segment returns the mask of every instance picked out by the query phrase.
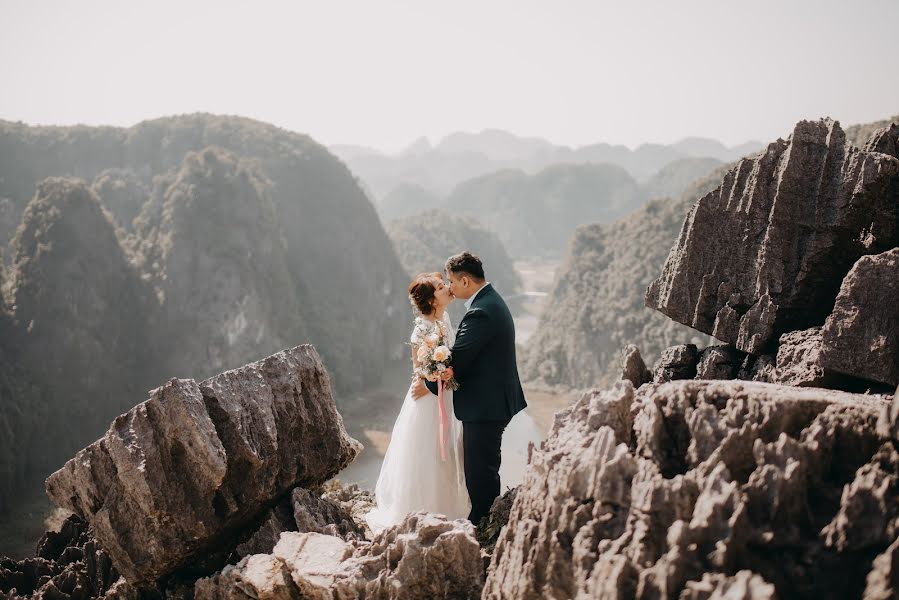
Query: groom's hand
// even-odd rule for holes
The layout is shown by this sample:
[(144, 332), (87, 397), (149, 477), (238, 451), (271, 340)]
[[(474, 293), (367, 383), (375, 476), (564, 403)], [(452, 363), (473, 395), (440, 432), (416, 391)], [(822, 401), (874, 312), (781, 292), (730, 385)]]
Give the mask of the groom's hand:
[(427, 395), (431, 393), (425, 385), (421, 378), (417, 378), (413, 381), (411, 391), (412, 396), (416, 401)]

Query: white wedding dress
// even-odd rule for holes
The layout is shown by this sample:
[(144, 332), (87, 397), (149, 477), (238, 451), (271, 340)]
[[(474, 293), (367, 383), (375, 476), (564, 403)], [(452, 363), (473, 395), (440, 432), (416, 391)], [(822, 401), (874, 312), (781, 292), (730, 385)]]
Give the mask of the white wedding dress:
[[(445, 442), (445, 461), (440, 457), (438, 399), (433, 393), (415, 401), (409, 388), (393, 429), (390, 442), (382, 463), (375, 490), (376, 507), (366, 514), (366, 520), (373, 533), (400, 523), (409, 512), (424, 511), (442, 514), (452, 519), (467, 518), (471, 506), (465, 483), (462, 440), (462, 423), (454, 417), (452, 391), (444, 389), (444, 403), (449, 422)], [(503, 436), (501, 473), (501, 490), (520, 484), (526, 466), (528, 442), (539, 443), (543, 436), (531, 418), (522, 411), (512, 419)], [(411, 339), (414, 344), (435, 327), (434, 323), (418, 316)], [(452, 346), (455, 334), (445, 313), (441, 320), (449, 326), (448, 346)]]

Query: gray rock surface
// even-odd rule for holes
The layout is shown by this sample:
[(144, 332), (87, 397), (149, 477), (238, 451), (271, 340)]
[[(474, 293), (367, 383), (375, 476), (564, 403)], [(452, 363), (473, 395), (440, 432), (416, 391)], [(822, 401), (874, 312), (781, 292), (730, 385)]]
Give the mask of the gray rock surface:
[(347, 435), (331, 395), (329, 377), (313, 347), (299, 346), (201, 382), (175, 379), (152, 391), (148, 400), (115, 419), (104, 437), (81, 451), (45, 482), (50, 499), (84, 517), (119, 571), (132, 583), (153, 581), (214, 546), (223, 544), (233, 532), (247, 525), (270, 502), (293, 487), (319, 485), (337, 473), (354, 458), (362, 446)]
[(746, 355), (729, 345), (708, 346), (700, 352), (699, 359), (696, 369), (696, 379), (707, 380), (726, 380), (735, 379)]
[(726, 175), (721, 185), (696, 203), (685, 220), (679, 240), (668, 257), (660, 277), (651, 283), (646, 293), (646, 304), (676, 320), (734, 345), (742, 351), (757, 354), (767, 351), (783, 333), (823, 324), (831, 310), (844, 276), (862, 255), (879, 253), (899, 245), (899, 218), (896, 207), (899, 173), (896, 142), (899, 127), (893, 126), (874, 135), (863, 151), (847, 143), (838, 122), (827, 120), (798, 122), (789, 140), (778, 140), (756, 157), (743, 160)]
[(887, 550), (874, 559), (873, 567), (868, 577), (863, 600), (895, 600), (899, 586), (899, 539), (896, 539)]
[(877, 432), (878, 416), (888, 403), (884, 397), (752, 382), (691, 380), (645, 385), (636, 391), (624, 380), (610, 389), (583, 396), (576, 404), (558, 413), (548, 440), (533, 453), (531, 464), (495, 550), (482, 597), (487, 598), (771, 598), (822, 598), (860, 598), (873, 575), (871, 557), (887, 552), (895, 532), (899, 490), (894, 484), (898, 454)]
[(790, 332), (780, 337), (776, 358), (776, 366), (771, 378), (772, 382), (795, 386), (816, 387), (828, 387), (827, 383), (831, 380), (820, 363), (822, 348), (822, 338), (820, 326), (808, 329)]
[[(895, 386), (899, 384), (899, 247), (878, 255), (861, 257), (843, 281), (832, 312), (827, 318), (822, 331), (822, 350), (820, 361), (823, 368), (839, 373)], [(899, 207), (899, 195), (895, 201)]]
[(717, 574), (704, 574), (701, 580), (688, 582), (680, 596), (680, 600), (776, 600), (777, 596), (773, 585), (766, 582), (762, 578), (748, 570), (743, 570), (732, 576), (728, 576)]
[(334, 536), (317, 533), (283, 533), (272, 554), (251, 556), (211, 577), (198, 580), (195, 587), (195, 600), (229, 598), (254, 598), (259, 600), (292, 599), (296, 598), (330, 600), (334, 599), (479, 598), (483, 584), (480, 551), (472, 524), (463, 520), (449, 521), (440, 516), (413, 512), (403, 523), (378, 534), (372, 542), (348, 542)]
[(293, 490), (291, 496), (293, 507), (293, 514), (298, 532), (313, 532), (336, 536), (346, 540), (360, 540), (365, 539), (364, 530), (355, 523), (351, 514), (338, 503), (299, 487)]
[(646, 366), (644, 361), (637, 346), (629, 343), (623, 350), (623, 362), (621, 379), (630, 381), (636, 389), (645, 383), (652, 381), (652, 374)]
[(693, 344), (683, 344), (667, 348), (663, 352), (653, 371), (653, 382), (662, 383), (674, 380), (695, 378), (697, 371), (697, 366), (700, 358), (698, 348)]

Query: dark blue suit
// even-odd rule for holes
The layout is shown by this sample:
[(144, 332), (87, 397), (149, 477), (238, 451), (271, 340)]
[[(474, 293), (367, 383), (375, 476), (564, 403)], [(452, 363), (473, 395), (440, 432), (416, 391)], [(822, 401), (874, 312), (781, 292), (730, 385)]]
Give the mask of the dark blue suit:
[[(452, 351), (452, 365), (460, 388), (454, 392), (454, 413), (463, 424), (463, 441), (466, 483), (472, 503), (472, 510), (469, 519), (476, 525), (488, 513), (493, 501), (500, 493), (499, 469), (502, 434), (512, 416), (527, 406), (517, 370), (514, 323), (510, 311), (501, 296), (489, 284), (480, 290), (459, 325)], [(432, 393), (437, 394), (436, 383), (426, 382)]]

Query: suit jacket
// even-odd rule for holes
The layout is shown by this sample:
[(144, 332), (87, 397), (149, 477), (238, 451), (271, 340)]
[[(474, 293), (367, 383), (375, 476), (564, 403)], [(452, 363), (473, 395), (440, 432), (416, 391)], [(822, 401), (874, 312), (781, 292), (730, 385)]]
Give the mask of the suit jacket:
[[(506, 421), (527, 406), (517, 370), (514, 323), (510, 312), (502, 297), (488, 284), (477, 295), (458, 327), (452, 353), (452, 366), (460, 388), (454, 392), (454, 413), (459, 420), (465, 422)], [(437, 394), (437, 383), (425, 382), (431, 392)]]

